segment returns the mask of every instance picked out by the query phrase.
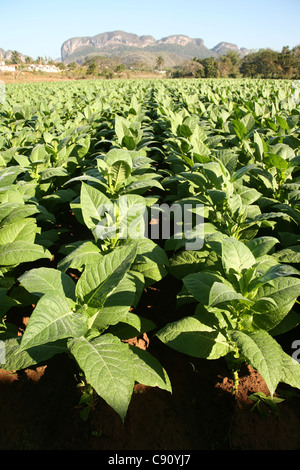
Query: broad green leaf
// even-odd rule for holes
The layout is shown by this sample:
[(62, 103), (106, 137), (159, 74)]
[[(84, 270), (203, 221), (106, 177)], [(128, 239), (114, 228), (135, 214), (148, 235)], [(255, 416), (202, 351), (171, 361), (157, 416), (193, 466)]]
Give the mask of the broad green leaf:
[(240, 179), (241, 178), (251, 170), (256, 168), (258, 166), (254, 164), (250, 164), (250, 165), (243, 166), (243, 167), (239, 169), (234, 173), (230, 179), (230, 182), (234, 182)]
[(11, 223), (12, 224), (7, 224), (3, 225), (0, 229), (0, 245), (3, 245), (22, 240), (28, 243), (34, 243), (36, 235), (39, 230), (36, 223), (35, 219), (31, 218), (21, 219)]
[(205, 268), (207, 259), (209, 255), (209, 251), (205, 250), (195, 251), (187, 250), (183, 250), (171, 258), (170, 257), (168, 271), (175, 277), (181, 279), (189, 274), (204, 270)]
[(279, 277), (258, 288), (253, 307), (252, 307), (256, 314), (254, 316), (254, 323), (260, 328), (268, 330), (273, 328), (278, 324), (279, 324), (292, 308), (297, 298), (300, 294), (300, 279), (292, 277)]
[(99, 262), (90, 264), (86, 266), (76, 285), (76, 294), (81, 303), (87, 303), (97, 289), (107, 278), (115, 273), (119, 269), (121, 264), (130, 256), (128, 264), (124, 265), (124, 273), (120, 275), (119, 279), (120, 281), (130, 267), (130, 263), (134, 260), (134, 255), (133, 248), (136, 249), (134, 245), (129, 244), (116, 248), (109, 253), (102, 256)]
[(293, 245), (295, 246), (290, 246), (275, 253), (274, 252), (274, 256), (279, 262), (290, 263), (300, 263), (300, 245)]
[(245, 269), (250, 268), (255, 262), (255, 258), (250, 249), (242, 242), (234, 238), (225, 238), (222, 242), (222, 261), (224, 269), (227, 272), (235, 271), (237, 273), (241, 273)]
[(0, 214), (1, 226), (4, 226), (4, 224), (9, 224), (21, 219), (21, 218), (25, 218), (33, 215), (38, 213), (39, 209), (36, 205), (30, 204), (23, 204), (5, 203), (0, 205)]
[(46, 158), (50, 157), (49, 153), (48, 153), (45, 145), (41, 144), (37, 144), (33, 149), (31, 153), (30, 158), (31, 162), (35, 163), (40, 162), (44, 162)]
[(22, 370), (50, 359), (57, 354), (67, 353), (68, 351), (66, 343), (64, 340), (55, 341), (45, 344), (41, 344), (35, 347), (24, 350), (20, 348), (21, 337), (16, 337), (5, 339), (5, 335), (0, 335), (1, 343), (5, 347), (2, 355), (0, 345), (0, 358), (5, 357), (5, 362), (0, 365), (1, 369), (13, 371), (14, 370)]
[(8, 167), (0, 170), (0, 188), (3, 188), (8, 187), (13, 184), (17, 177), (22, 171), (22, 168), (19, 166), (10, 166)]
[(299, 271), (291, 266), (278, 264), (278, 265), (271, 266), (263, 275), (256, 279), (255, 278), (251, 284), (250, 282), (250, 286), (252, 289), (259, 285), (269, 282), (279, 277), (289, 276), (296, 275), (300, 275), (300, 271)]
[(300, 388), (300, 364), (299, 362), (295, 360), (287, 354), (283, 352), (282, 365), (281, 382), (285, 383), (291, 386), (292, 387)]
[(270, 166), (268, 167), (273, 167), (284, 173), (288, 168), (288, 162), (283, 158), (279, 155), (269, 153), (265, 156), (264, 161)]
[(212, 307), (221, 303), (227, 302), (231, 302), (233, 300), (238, 300), (248, 302), (250, 301), (244, 297), (239, 293), (236, 292), (231, 286), (224, 284), (220, 282), (215, 282), (212, 286), (210, 290), (209, 297), (209, 303), (208, 305)]
[(70, 268), (81, 270), (88, 264), (94, 264), (97, 260), (100, 262), (102, 258), (102, 254), (96, 244), (90, 241), (85, 241), (87, 242), (83, 242), (60, 261), (57, 266), (60, 271), (66, 272)]
[(200, 315), (185, 317), (177, 322), (169, 323), (156, 334), (159, 339), (165, 344), (174, 349), (189, 356), (208, 359), (216, 359), (226, 355), (229, 352), (230, 348), (228, 341), (222, 332), (218, 330), (214, 323), (215, 319), (213, 314), (211, 313), (211, 318), (206, 318), (204, 323)]
[(19, 204), (23, 205), (24, 201), (21, 192), (19, 192), (16, 186), (13, 186), (6, 190), (0, 192), (0, 202), (1, 204), (10, 203), (15, 204)]
[(261, 135), (256, 131), (254, 131), (253, 136), (254, 144), (256, 152), (256, 156), (258, 160), (258, 161), (262, 161), (264, 156), (264, 143)]
[(203, 305), (209, 306), (210, 302), (210, 294), (213, 284), (222, 282), (222, 278), (219, 275), (204, 271), (202, 272), (191, 274), (183, 278), (184, 285), (192, 296), (199, 302)]
[(247, 129), (244, 123), (243, 122), (236, 119), (237, 120), (232, 120), (231, 123), (233, 129), (235, 133), (238, 137), (241, 140), (247, 136)]
[(261, 374), (265, 381), (271, 395), (273, 395), (281, 379), (283, 363), (282, 358), (282, 351), (279, 345), (267, 332), (260, 330), (253, 332), (244, 332), (235, 330), (229, 333), (235, 343), (242, 356), (244, 356), (250, 365), (256, 369)]
[(167, 273), (167, 267), (169, 263), (167, 255), (165, 251), (156, 243), (149, 239), (139, 239), (137, 245), (137, 255), (135, 261), (132, 266), (132, 270), (137, 271), (143, 275), (148, 285), (152, 283), (157, 282), (163, 278)]
[[(105, 215), (105, 211), (113, 211), (113, 206), (109, 199), (99, 190), (83, 182), (82, 183), (80, 198), (80, 201), (82, 213), (83, 218), (85, 223), (90, 230), (93, 230), (100, 221)], [(113, 214), (110, 215), (113, 216)]]
[(127, 340), (141, 335), (141, 334), (146, 333), (157, 328), (154, 322), (146, 318), (140, 316), (131, 312), (127, 312), (125, 316), (121, 319), (123, 320), (110, 328), (110, 332), (116, 336), (123, 340)]
[(56, 167), (54, 168), (50, 168), (45, 170), (41, 172), (41, 180), (44, 181), (45, 181), (52, 178), (59, 177), (65, 177), (69, 176), (69, 174), (67, 170), (63, 168)]
[(116, 162), (109, 168), (109, 173), (112, 177), (113, 182), (113, 186), (115, 190), (118, 190), (122, 185), (128, 178), (129, 177), (131, 172), (131, 168), (128, 164), (127, 162), (121, 160)]
[(144, 238), (145, 234), (145, 222), (146, 200), (141, 195), (133, 194), (127, 194), (118, 198), (118, 216), (117, 221), (118, 237), (125, 239), (131, 239), (135, 240)]
[(133, 354), (134, 378), (136, 382), (148, 386), (155, 387), (172, 392), (170, 380), (165, 370), (161, 365), (158, 360), (147, 351), (134, 346), (129, 348)]
[(85, 318), (72, 310), (67, 299), (61, 295), (57, 294), (48, 294), (40, 298), (30, 318), (21, 341), (21, 348), (26, 349), (55, 341), (61, 339), (73, 337), (78, 337), (85, 333), (87, 329)]
[(129, 131), (126, 124), (126, 120), (123, 117), (116, 114), (115, 119), (115, 131), (119, 144), (121, 144), (124, 137), (126, 135), (130, 132)]
[(248, 133), (255, 127), (255, 119), (252, 113), (247, 113), (241, 120), (241, 121), (245, 126), (247, 130), (247, 134)]
[(164, 190), (162, 184), (158, 181), (154, 179), (146, 179), (135, 181), (129, 184), (126, 187), (124, 191), (127, 194), (133, 192), (138, 192), (142, 190), (144, 192), (148, 189), (155, 187), (160, 188), (158, 189)]
[(18, 280), (23, 287), (29, 292), (40, 297), (43, 295), (59, 293), (59, 294), (64, 295), (69, 298), (75, 300), (75, 283), (69, 276), (62, 272), (53, 268), (45, 268), (41, 267), (43, 268), (38, 268), (27, 271), (18, 278)]
[(84, 374), (89, 384), (93, 387), (97, 394), (103, 398), (119, 415), (123, 421), (124, 421), (131, 398), (134, 384), (134, 370), (133, 357), (128, 345), (122, 342), (117, 338), (110, 334), (105, 334), (89, 341), (83, 337), (69, 340), (68, 347)]
[(300, 323), (300, 314), (293, 310), (293, 307), (280, 323), (273, 328), (274, 329), (269, 330), (269, 334), (273, 337), (283, 334), (292, 330), (297, 327)]
[[(133, 164), (132, 157), (131, 158), (132, 153), (129, 151), (125, 149), (112, 149), (105, 155), (104, 160), (104, 162), (109, 166), (111, 166), (118, 162), (118, 161), (122, 161), (126, 162), (129, 167), (132, 168)], [(122, 138), (120, 141), (121, 142)]]
[(252, 188), (242, 186), (241, 188), (236, 188), (237, 191), (240, 197), (242, 202), (244, 205), (248, 205), (252, 204), (258, 200), (261, 196), (261, 193), (256, 190), (257, 189), (250, 187)]
[(47, 250), (42, 247), (42, 246), (24, 241), (17, 241), (4, 245), (0, 245), (0, 266), (12, 266), (17, 265), (24, 262), (30, 262), (35, 261), (39, 259), (46, 258), (51, 259), (52, 257), (51, 253)]
[(246, 244), (253, 254), (255, 258), (258, 258), (265, 255), (266, 254), (280, 241), (275, 238), (276, 237), (265, 236), (263, 237), (257, 237), (253, 239)]
[(93, 316), (92, 322), (88, 323), (90, 328), (96, 328), (100, 331), (118, 323), (126, 320), (126, 316), (131, 308), (134, 304), (136, 292), (136, 288), (134, 280), (129, 274), (125, 274), (125, 275), (114, 289), (110, 292), (98, 314)]
[(87, 305), (93, 308), (99, 308), (103, 307), (105, 302), (107, 298), (117, 286), (124, 277), (129, 270), (136, 256), (136, 245), (134, 245), (124, 258), (120, 260), (118, 267), (110, 274), (106, 278), (99, 286), (88, 294), (84, 299)]

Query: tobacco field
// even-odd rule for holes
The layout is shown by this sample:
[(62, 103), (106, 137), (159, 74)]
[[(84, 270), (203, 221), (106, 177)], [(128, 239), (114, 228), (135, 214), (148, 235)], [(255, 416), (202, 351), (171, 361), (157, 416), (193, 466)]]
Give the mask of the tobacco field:
[[(0, 113), (0, 387), (1, 448), (100, 449), (300, 449), (300, 309), (300, 113), (297, 83), (286, 80), (214, 79), (144, 80), (92, 80), (72, 82), (8, 85)], [(260, 382), (257, 389), (250, 379)]]

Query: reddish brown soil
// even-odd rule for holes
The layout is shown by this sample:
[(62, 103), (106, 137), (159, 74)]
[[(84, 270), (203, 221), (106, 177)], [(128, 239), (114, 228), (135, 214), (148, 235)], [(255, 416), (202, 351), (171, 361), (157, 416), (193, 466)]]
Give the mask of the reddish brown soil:
[[(264, 381), (252, 368), (245, 366), (241, 374), (239, 389), (235, 399), (232, 394), (232, 378), (223, 360), (211, 361), (195, 359), (175, 352), (158, 341), (153, 335), (149, 334), (149, 342), (140, 337), (138, 346), (145, 347), (160, 360), (170, 376), (173, 388), (173, 395), (160, 389), (136, 385), (124, 425), (118, 415), (99, 397), (86, 422), (81, 419), (78, 405), (80, 396), (78, 372), (73, 361), (65, 355), (55, 357), (47, 363), (16, 374), (0, 371), (0, 450), (153, 450), (300, 450), (300, 400), (296, 397), (287, 398), (279, 406), (279, 416), (266, 407), (264, 418), (251, 409), (254, 402), (247, 397), (253, 392), (262, 391), (269, 394)], [(170, 289), (176, 290), (176, 281), (167, 278), (145, 292), (138, 312), (144, 316), (151, 311), (151, 317), (159, 326), (176, 317), (174, 304), (170, 299)], [(292, 338), (285, 338), (287, 349), (295, 337), (295, 331)]]

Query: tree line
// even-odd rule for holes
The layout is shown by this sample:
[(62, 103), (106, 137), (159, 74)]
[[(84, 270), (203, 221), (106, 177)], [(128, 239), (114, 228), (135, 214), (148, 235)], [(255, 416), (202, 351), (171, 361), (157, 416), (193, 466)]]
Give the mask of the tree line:
[(211, 57), (203, 59), (199, 59), (195, 58), (186, 62), (171, 73), (173, 78), (187, 77), (202, 78), (239, 78), (237, 77), (252, 78), (281, 79), (300, 79), (300, 44), (292, 49), (287, 46), (283, 48), (280, 53), (271, 49), (261, 49), (255, 52), (250, 52), (242, 58), (237, 51), (230, 51), (224, 56), (217, 58)]

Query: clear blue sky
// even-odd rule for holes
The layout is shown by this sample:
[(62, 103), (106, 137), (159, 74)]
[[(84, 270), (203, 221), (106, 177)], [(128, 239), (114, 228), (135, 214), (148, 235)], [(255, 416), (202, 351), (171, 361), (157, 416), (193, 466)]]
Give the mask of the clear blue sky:
[(107, 31), (120, 30), (141, 35), (152, 35), (156, 39), (175, 34), (184, 34), (193, 38), (202, 38), (206, 46), (210, 48), (222, 41), (231, 42), (250, 49), (269, 48), (280, 51), (285, 44), (292, 48), (300, 43), (300, 0), (178, 0), (150, 0), (146, 2), (135, 0), (54, 0), (50, 1), (24, 0), (0, 0), (0, 48), (15, 50), (35, 58), (39, 56), (57, 59), (60, 55), (60, 49), (63, 42), (71, 37), (82, 36), (92, 36)]

